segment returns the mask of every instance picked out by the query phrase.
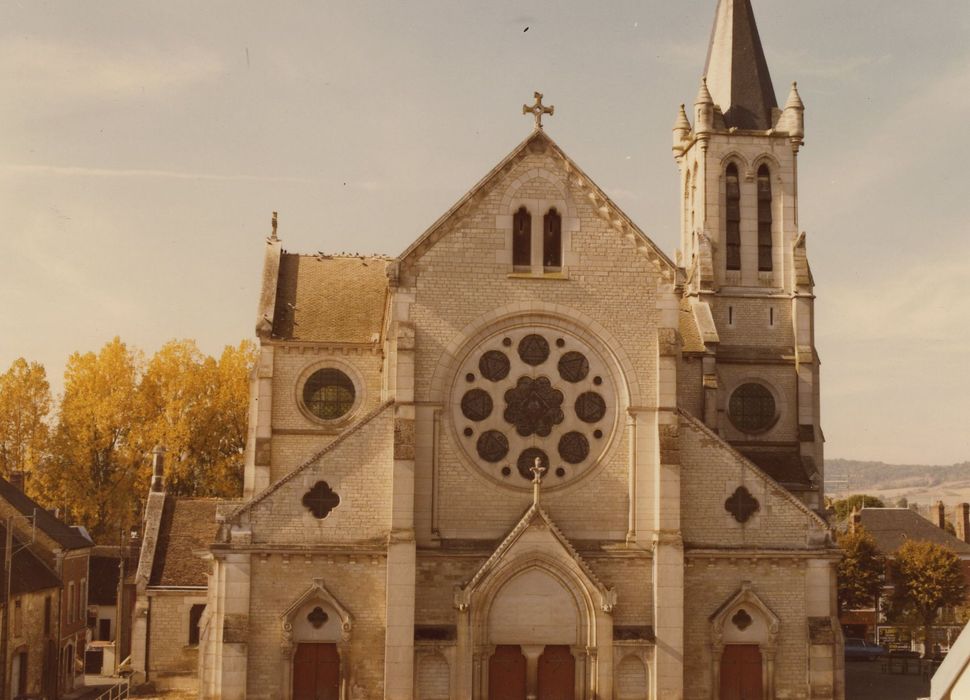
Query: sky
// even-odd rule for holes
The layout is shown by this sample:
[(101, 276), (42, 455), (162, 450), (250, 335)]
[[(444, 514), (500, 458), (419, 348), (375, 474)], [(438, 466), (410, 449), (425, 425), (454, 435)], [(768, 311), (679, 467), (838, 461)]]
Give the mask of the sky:
[[(193, 338), (209, 354), (253, 336), (263, 252), (272, 210), (279, 211), (279, 232), (287, 250), (399, 254), (531, 131), (533, 122), (520, 111), (538, 89), (556, 109), (546, 131), (672, 258), (678, 241), (678, 175), (671, 153), (671, 130), (679, 104), (693, 102), (702, 72), (716, 0), (574, 0), (185, 2), (4, 0), (0, 13), (0, 372), (19, 356), (44, 363), (55, 391), (61, 391), (64, 364), (71, 352), (96, 350), (115, 335), (150, 354), (172, 338)], [(970, 4), (963, 0), (755, 0), (756, 17), (780, 103), (795, 79), (807, 108), (806, 144), (799, 158), (800, 227), (805, 230), (817, 289), (816, 339), (822, 361), (822, 419), (828, 457), (934, 464), (970, 461), (970, 303), (970, 170)]]

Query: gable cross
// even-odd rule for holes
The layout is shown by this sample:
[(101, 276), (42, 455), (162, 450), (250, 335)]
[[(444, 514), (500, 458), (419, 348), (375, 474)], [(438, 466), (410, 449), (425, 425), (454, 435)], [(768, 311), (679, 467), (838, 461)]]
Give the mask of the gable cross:
[(542, 120), (542, 116), (547, 114), (551, 117), (554, 113), (554, 106), (545, 106), (542, 104), (543, 94), (538, 92), (534, 92), (535, 104), (531, 107), (525, 104), (523, 106), (523, 114), (533, 114), (535, 121), (535, 128), (539, 130), (543, 129)]

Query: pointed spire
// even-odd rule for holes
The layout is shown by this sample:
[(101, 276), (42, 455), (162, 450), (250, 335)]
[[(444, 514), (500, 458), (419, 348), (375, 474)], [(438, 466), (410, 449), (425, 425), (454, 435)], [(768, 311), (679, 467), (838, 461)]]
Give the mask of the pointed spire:
[(707, 134), (713, 130), (714, 122), (714, 102), (708, 88), (706, 78), (702, 78), (700, 88), (697, 96), (695, 100), (695, 131), (698, 135)]
[(750, 0), (719, 0), (706, 63), (705, 72), (711, 94), (723, 113), (726, 126), (744, 129), (766, 130), (772, 127), (772, 110), (778, 106)]
[(681, 104), (679, 110), (678, 116), (673, 129), (673, 149), (677, 155), (684, 153), (685, 148), (685, 142), (690, 139), (691, 126), (686, 113), (685, 105)]
[(782, 119), (785, 129), (796, 143), (800, 143), (805, 134), (804, 127), (804, 117), (805, 107), (801, 99), (797, 89), (797, 83), (793, 82), (790, 94), (786, 103)]
[(791, 109), (804, 110), (805, 108), (797, 88), (797, 82), (793, 82), (789, 96), (785, 106), (785, 110)]
[(706, 77), (702, 77), (701, 84), (696, 98), (695, 99), (695, 105), (713, 105), (715, 104), (712, 96), (709, 90)]

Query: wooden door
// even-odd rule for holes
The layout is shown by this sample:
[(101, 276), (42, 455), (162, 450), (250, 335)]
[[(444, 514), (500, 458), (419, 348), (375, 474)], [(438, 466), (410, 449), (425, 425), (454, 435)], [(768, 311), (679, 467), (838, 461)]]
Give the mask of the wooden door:
[(762, 671), (762, 658), (758, 645), (727, 645), (724, 650), (721, 663), (721, 689), (720, 700), (763, 700)]
[(293, 664), (293, 700), (339, 700), (339, 658), (335, 644), (310, 644), (302, 643), (297, 646)]
[(498, 645), (489, 661), (489, 700), (526, 700), (527, 689), (527, 668), (526, 659), (518, 645)]
[(537, 694), (538, 700), (575, 700), (575, 661), (568, 646), (547, 645), (538, 660), (538, 681)]

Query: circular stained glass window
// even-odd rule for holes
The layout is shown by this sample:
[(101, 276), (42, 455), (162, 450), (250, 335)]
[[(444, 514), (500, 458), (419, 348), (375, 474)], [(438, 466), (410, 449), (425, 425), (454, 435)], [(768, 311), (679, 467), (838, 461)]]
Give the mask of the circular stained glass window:
[(303, 402), (307, 409), (316, 417), (325, 420), (333, 420), (341, 418), (351, 410), (355, 402), (356, 392), (353, 382), (344, 372), (334, 368), (326, 368), (314, 372), (305, 383), (303, 389)]
[(573, 431), (565, 434), (560, 438), (558, 446), (558, 451), (561, 458), (565, 461), (571, 464), (578, 464), (584, 461), (588, 457), (590, 448), (588, 439), (580, 432)]
[(501, 351), (493, 350), (483, 354), (479, 362), (479, 368), (482, 376), (491, 381), (496, 382), (500, 381), (508, 376), (510, 369), (510, 361), (507, 355)]
[(461, 410), (465, 417), (472, 421), (481, 422), (491, 415), (493, 408), (493, 402), (490, 395), (485, 391), (481, 389), (472, 389), (464, 394), (461, 401)]
[(762, 384), (751, 382), (738, 387), (731, 396), (729, 402), (729, 417), (734, 426), (743, 431), (751, 433), (765, 431), (774, 424), (777, 415), (775, 400), (770, 390)]
[(606, 403), (603, 397), (597, 392), (585, 392), (576, 399), (575, 406), (575, 410), (579, 419), (587, 423), (595, 423), (603, 419), (606, 413)]
[(545, 362), (548, 358), (550, 354), (550, 347), (548, 342), (543, 336), (535, 334), (531, 334), (524, 337), (520, 342), (518, 348), (518, 352), (522, 361), (531, 366), (537, 366)]
[(558, 363), (558, 370), (561, 378), (571, 383), (576, 383), (585, 379), (589, 373), (589, 363), (585, 355), (576, 351), (571, 351), (562, 355)]
[(482, 434), (477, 441), (476, 449), (479, 456), (486, 461), (490, 463), (497, 463), (506, 457), (509, 451), (509, 444), (508, 440), (504, 434), (498, 431), (490, 430)]

